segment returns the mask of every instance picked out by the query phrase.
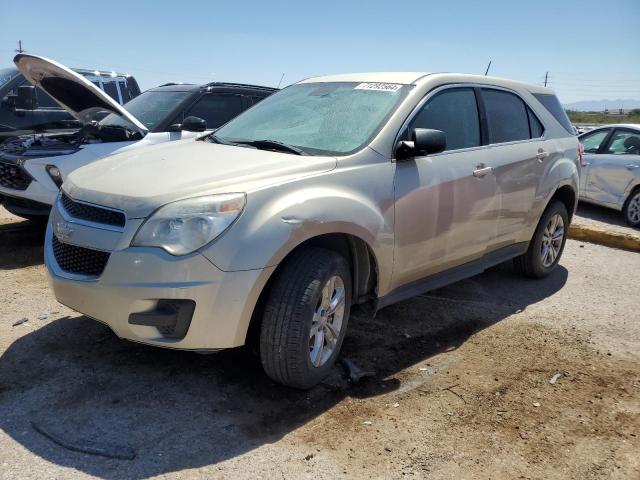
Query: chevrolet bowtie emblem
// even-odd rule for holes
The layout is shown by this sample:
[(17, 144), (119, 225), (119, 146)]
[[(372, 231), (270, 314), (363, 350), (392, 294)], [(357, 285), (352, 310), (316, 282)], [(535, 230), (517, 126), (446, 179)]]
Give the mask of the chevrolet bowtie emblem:
[(73, 227), (67, 222), (63, 221), (57, 221), (54, 226), (54, 231), (57, 238), (62, 241), (68, 240), (72, 235), (74, 231)]

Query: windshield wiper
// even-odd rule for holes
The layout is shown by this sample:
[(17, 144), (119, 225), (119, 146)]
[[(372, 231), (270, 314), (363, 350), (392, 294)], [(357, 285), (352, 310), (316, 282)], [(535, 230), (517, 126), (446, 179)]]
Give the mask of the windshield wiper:
[(267, 150), (279, 151), (291, 153), (298, 155), (307, 155), (307, 153), (301, 149), (297, 147), (274, 140), (263, 139), (261, 140), (248, 141), (238, 142), (245, 144), (253, 146), (258, 149)]

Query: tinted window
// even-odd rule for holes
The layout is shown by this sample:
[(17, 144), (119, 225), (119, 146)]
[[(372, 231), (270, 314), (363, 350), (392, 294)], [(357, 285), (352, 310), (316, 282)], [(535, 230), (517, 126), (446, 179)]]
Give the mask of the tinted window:
[(242, 112), (242, 101), (240, 95), (222, 94), (205, 94), (184, 116), (195, 116), (204, 119), (207, 123), (207, 128), (217, 128), (224, 124)]
[(613, 135), (606, 150), (606, 153), (619, 154), (625, 154), (640, 155), (640, 133), (627, 130), (616, 130)]
[(529, 119), (530, 133), (531, 131), (531, 138), (538, 138), (542, 136), (544, 132), (544, 128), (539, 120), (531, 110), (527, 108)]
[(127, 81), (123, 79), (118, 81), (120, 89), (120, 90), (122, 97), (122, 102), (123, 104), (129, 101), (132, 97), (131, 93), (127, 87)]
[(104, 91), (112, 98), (117, 102), (119, 103), (119, 99), (116, 84), (117, 83), (113, 81), (109, 81), (107, 82), (103, 82)]
[(556, 96), (552, 94), (532, 94), (553, 116), (569, 133), (573, 135), (574, 131), (570, 121)]
[(452, 150), (479, 146), (481, 142), (479, 118), (474, 90), (467, 88), (460, 89), (448, 89), (431, 98), (411, 122), (410, 129), (417, 128), (424, 128), (440, 130), (446, 134), (447, 150)]
[(599, 150), (600, 146), (610, 132), (609, 128), (604, 130), (600, 130), (586, 134), (580, 137), (580, 142), (583, 145), (585, 153), (595, 153)]
[(491, 143), (501, 143), (522, 140), (530, 138), (528, 114), (527, 109), (523, 101), (517, 96), (505, 91), (489, 89), (482, 89), (483, 97), (489, 126)]

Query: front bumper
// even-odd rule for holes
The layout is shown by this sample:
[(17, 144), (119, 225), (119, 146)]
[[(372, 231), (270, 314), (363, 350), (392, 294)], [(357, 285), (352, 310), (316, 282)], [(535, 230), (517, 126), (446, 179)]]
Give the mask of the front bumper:
[[(244, 344), (250, 320), (259, 296), (274, 267), (257, 270), (230, 272), (221, 271), (199, 253), (177, 258), (158, 248), (130, 247), (112, 251), (103, 273), (96, 279), (84, 279), (77, 275), (67, 273), (61, 270), (55, 259), (52, 246), (52, 225), (50, 220), (47, 230), (45, 244), (45, 260), (56, 299), (64, 305), (106, 324), (121, 338), (152, 345), (171, 348), (195, 350), (212, 350), (239, 346)], [(196, 304), (185, 336), (180, 339), (166, 337), (158, 327), (131, 323), (136, 314), (157, 311), (159, 304), (172, 300), (190, 300)]]

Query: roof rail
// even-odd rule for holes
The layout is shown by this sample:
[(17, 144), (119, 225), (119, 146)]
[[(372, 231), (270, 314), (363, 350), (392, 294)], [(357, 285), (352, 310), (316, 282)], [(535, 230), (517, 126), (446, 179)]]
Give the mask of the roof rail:
[(273, 91), (279, 90), (274, 87), (269, 87), (258, 85), (238, 83), (228, 82), (211, 82), (206, 84), (202, 85), (203, 88), (222, 87), (248, 87), (260, 90)]

